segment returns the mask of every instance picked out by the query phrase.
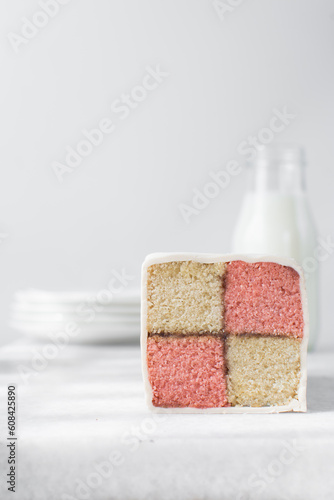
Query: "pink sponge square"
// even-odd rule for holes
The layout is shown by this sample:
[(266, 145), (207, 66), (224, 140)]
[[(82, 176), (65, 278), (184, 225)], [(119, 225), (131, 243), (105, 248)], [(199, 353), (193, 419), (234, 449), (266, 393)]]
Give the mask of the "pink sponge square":
[(228, 264), (225, 285), (225, 332), (238, 334), (247, 333), (279, 334), (299, 338), (303, 337), (303, 330), (304, 326), (299, 274), (292, 268), (274, 263), (265, 262), (255, 263), (248, 263), (241, 261), (235, 261)]
[(208, 408), (228, 406), (226, 391), (225, 369), (223, 353), (223, 340), (218, 337), (205, 335), (196, 337), (168, 337), (152, 336), (147, 339), (147, 359), (149, 380), (152, 388), (153, 395), (152, 402), (155, 407), (181, 407)]

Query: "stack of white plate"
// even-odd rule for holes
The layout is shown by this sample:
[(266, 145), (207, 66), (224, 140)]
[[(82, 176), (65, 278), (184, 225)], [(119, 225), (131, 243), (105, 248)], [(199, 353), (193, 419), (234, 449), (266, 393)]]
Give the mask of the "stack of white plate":
[(112, 342), (129, 342), (139, 339), (140, 323), (140, 292), (127, 290), (113, 294), (105, 292), (52, 292), (31, 289), (19, 291), (15, 294), (11, 309), (10, 320), (11, 327), (29, 336), (45, 340), (57, 333), (63, 332), (70, 337), (71, 342), (105, 343)]

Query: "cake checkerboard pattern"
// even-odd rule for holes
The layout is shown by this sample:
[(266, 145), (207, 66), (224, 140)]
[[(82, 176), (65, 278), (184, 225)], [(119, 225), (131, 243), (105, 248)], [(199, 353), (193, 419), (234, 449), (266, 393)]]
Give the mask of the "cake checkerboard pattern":
[(148, 256), (143, 266), (142, 316), (142, 350), (143, 370), (148, 404), (154, 411), (199, 412), (220, 412), (224, 413), (246, 411), (255, 412), (306, 411), (306, 356), (308, 327), (306, 295), (302, 270), (291, 259), (199, 254), (158, 254)]

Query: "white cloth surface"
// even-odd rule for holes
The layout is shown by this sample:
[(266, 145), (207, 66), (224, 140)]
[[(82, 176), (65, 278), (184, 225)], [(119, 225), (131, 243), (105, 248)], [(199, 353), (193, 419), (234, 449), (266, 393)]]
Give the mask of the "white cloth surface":
[[(0, 457), (1, 471), (0, 498), (22, 500), (67, 500), (71, 499), (118, 500), (332, 500), (334, 496), (334, 353), (317, 353), (309, 355), (308, 412), (304, 414), (294, 413), (250, 415), (153, 415), (147, 409), (144, 402), (139, 346), (65, 346), (61, 349), (47, 351), (45, 346), (22, 341), (0, 349), (1, 413), (0, 440), (1, 444)], [(16, 494), (8, 492), (5, 477), (8, 468), (7, 457), (6, 387), (13, 383), (17, 383), (17, 433), (18, 473)]]

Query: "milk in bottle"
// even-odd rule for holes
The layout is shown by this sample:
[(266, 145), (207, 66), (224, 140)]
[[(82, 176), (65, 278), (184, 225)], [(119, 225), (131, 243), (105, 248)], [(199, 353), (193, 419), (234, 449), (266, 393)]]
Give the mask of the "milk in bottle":
[[(250, 164), (250, 188), (244, 198), (233, 238), (233, 253), (256, 253), (292, 257), (300, 263), (303, 267), (308, 257), (314, 257), (314, 251), (317, 245), (316, 231), (308, 204), (305, 186), (305, 165), (303, 151), (297, 147), (277, 146), (264, 147), (257, 152), (256, 157)], [(318, 318), (318, 268), (310, 270), (305, 269), (310, 315), (310, 335), (309, 344), (311, 350), (314, 346), (317, 332)]]

